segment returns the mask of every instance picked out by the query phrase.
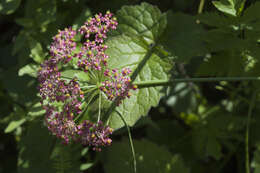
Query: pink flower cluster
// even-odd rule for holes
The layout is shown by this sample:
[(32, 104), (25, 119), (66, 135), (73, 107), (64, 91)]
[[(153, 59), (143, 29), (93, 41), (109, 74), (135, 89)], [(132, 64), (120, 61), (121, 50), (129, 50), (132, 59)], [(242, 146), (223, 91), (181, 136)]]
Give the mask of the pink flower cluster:
[[(102, 120), (95, 123), (85, 120), (78, 125), (75, 121), (76, 117), (81, 116), (82, 112), (83, 101), (87, 101), (86, 94), (81, 88), (80, 83), (77, 78), (69, 79), (65, 79), (60, 72), (61, 68), (66, 68), (74, 62), (70, 60), (76, 60), (77, 68), (87, 72), (102, 71), (107, 80), (106, 80), (100, 84), (100, 81), (96, 81), (98, 87), (99, 85), (100, 92), (104, 92), (108, 99), (112, 101), (117, 97), (119, 100), (118, 104), (120, 104), (121, 100), (127, 97), (130, 97), (130, 89), (136, 89), (131, 84), (131, 80), (129, 76), (132, 70), (125, 68), (120, 71), (116, 69), (110, 70), (106, 69), (108, 57), (105, 53), (105, 51), (108, 47), (104, 44), (104, 39), (107, 38), (107, 32), (111, 29), (116, 29), (117, 23), (116, 18), (113, 17), (112, 13), (108, 12), (105, 15), (99, 14), (87, 21), (78, 31), (71, 28), (66, 28), (53, 37), (53, 42), (50, 47), (50, 54), (51, 58), (43, 62), (38, 72), (39, 90), (43, 107), (46, 111), (45, 122), (49, 130), (66, 144), (75, 141), (93, 147), (94, 150), (100, 150), (100, 147), (110, 145), (112, 141), (109, 137), (112, 133), (113, 130), (109, 127), (103, 125)], [(82, 38), (80, 43), (75, 40), (75, 36), (79, 36)]]
[(105, 50), (109, 47), (103, 44), (105, 38), (107, 38), (107, 37), (106, 33), (111, 29), (116, 29), (117, 23), (116, 18), (112, 17), (112, 13), (108, 12), (103, 16), (102, 15), (102, 14), (97, 15), (93, 18), (89, 19), (79, 30), (80, 34), (83, 34), (86, 41), (83, 44), (80, 51), (77, 55), (78, 59), (79, 57), (78, 65), (86, 71), (90, 69), (99, 70), (101, 70), (103, 65), (106, 66), (107, 64), (108, 55), (105, 54)]
[(112, 141), (109, 137), (109, 135), (111, 135), (113, 131), (113, 129), (107, 126), (104, 126), (102, 122), (100, 120), (99, 122), (95, 124), (87, 120), (82, 123), (82, 124), (78, 126), (78, 135), (82, 136), (81, 137), (80, 139), (82, 144), (92, 146), (94, 150), (101, 151), (100, 146), (104, 146), (108, 145), (112, 143)]
[(56, 57), (52, 60), (57, 61), (61, 61), (61, 59), (65, 63), (69, 62), (72, 58), (72, 54), (73, 52), (76, 48), (76, 43), (74, 40), (74, 38), (77, 33), (76, 31), (71, 28), (67, 28), (63, 31), (59, 31), (59, 33), (54, 37), (53, 38), (53, 42), (50, 48), (50, 54), (52, 57)]
[(112, 69), (111, 71), (107, 69), (105, 70), (104, 75), (109, 79), (101, 83), (100, 89), (105, 93), (109, 100), (113, 101), (116, 98), (118, 98), (118, 106), (121, 102), (121, 101), (127, 97), (129, 98), (131, 96), (130, 89), (136, 89), (136, 86), (132, 86), (130, 82), (131, 82), (129, 75), (132, 72), (131, 69), (127, 68), (123, 68), (120, 72), (118, 69)]

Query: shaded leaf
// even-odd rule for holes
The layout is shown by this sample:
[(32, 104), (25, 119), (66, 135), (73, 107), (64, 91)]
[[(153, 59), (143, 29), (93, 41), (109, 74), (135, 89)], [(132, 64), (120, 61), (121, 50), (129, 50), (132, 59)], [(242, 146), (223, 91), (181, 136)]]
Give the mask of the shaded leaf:
[(21, 0), (0, 0), (0, 13), (8, 15), (13, 13), (19, 6), (21, 2)]
[(260, 19), (259, 12), (260, 6), (260, 2), (257, 2), (253, 4), (252, 5), (245, 9), (244, 14), (245, 15), (243, 15), (241, 20), (244, 22), (255, 22), (253, 21), (258, 20)]
[(71, 172), (79, 172), (80, 164), (79, 160), (81, 155), (80, 156), (80, 151), (81, 147), (77, 145), (71, 145), (65, 146), (58, 141), (53, 138), (49, 133), (47, 129), (43, 124), (41, 120), (36, 122), (32, 122), (29, 127), (27, 133), (23, 135), (19, 144), (19, 149), (20, 149), (18, 161), (18, 173), (32, 173), (36, 172), (43, 173), (47, 172), (50, 173), (55, 173), (59, 171), (64, 173)]
[(198, 16), (199, 21), (204, 24), (215, 27), (227, 27), (234, 22), (234, 21), (229, 18), (226, 17), (217, 13), (211, 12), (212, 13), (206, 12), (204, 13), (203, 13), (199, 15)]
[[(151, 142), (145, 140), (139, 141), (135, 140), (133, 141), (136, 153), (137, 168), (137, 172), (162, 173), (167, 173), (174, 172), (178, 173), (189, 172), (182, 162), (181, 158), (176, 156), (173, 157), (169, 151), (164, 148), (157, 145)], [(133, 162), (132, 155), (129, 144), (127, 140), (123, 140), (122, 142), (114, 142), (112, 146), (104, 153), (104, 158), (102, 159), (105, 169), (105, 173), (122, 173), (120, 172), (130, 173), (134, 172), (133, 167)]]
[(175, 14), (171, 12), (170, 11), (167, 15), (168, 20), (167, 27), (164, 34), (162, 39), (161, 40), (162, 44), (172, 55), (177, 57), (176, 60), (180, 62), (185, 62), (189, 60), (190, 58), (206, 53), (207, 51), (203, 42), (202, 37), (203, 37), (205, 33), (201, 25), (197, 24), (196, 22), (196, 18), (193, 16), (185, 15), (187, 14), (177, 13)]

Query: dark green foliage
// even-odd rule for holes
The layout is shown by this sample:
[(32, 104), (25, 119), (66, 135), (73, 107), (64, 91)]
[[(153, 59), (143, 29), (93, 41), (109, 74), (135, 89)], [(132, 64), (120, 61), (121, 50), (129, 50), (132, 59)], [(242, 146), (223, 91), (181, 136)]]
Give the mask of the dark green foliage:
[[(108, 124), (116, 130), (112, 136), (112, 146), (102, 149), (101, 153), (93, 151), (89, 148), (76, 144), (63, 145), (60, 140), (50, 134), (44, 122), (44, 111), (41, 106), (37, 87), (38, 83), (36, 77), (41, 63), (49, 57), (49, 47), (53, 37), (59, 29), (71, 26), (78, 29), (88, 18), (100, 12), (105, 13), (108, 9), (115, 14), (119, 23), (118, 29), (109, 34), (106, 43), (109, 47), (106, 52), (110, 57), (108, 64), (110, 68), (130, 67), (134, 71), (132, 78), (135, 82), (142, 82), (152, 80), (188, 79), (196, 77), (260, 77), (260, 0), (225, 0), (205, 1), (202, 13), (197, 15), (200, 1), (182, 0), (147, 0), (143, 1), (133, 0), (101, 0), (97, 1), (83, 0), (0, 0), (0, 50), (1, 54), (0, 65), (0, 173), (42, 173), (80, 173), (130, 173), (134, 172), (134, 162), (127, 132), (123, 122), (118, 115), (120, 113), (131, 128), (136, 156), (137, 173), (228, 173), (233, 172), (244, 173), (248, 161), (252, 173), (260, 172), (260, 146), (259, 127), (260, 102), (259, 81), (215, 82), (196, 83), (194, 82), (178, 83), (168, 86), (144, 87), (132, 92), (132, 97), (123, 101), (119, 107), (115, 107), (102, 96), (102, 119), (108, 119)], [(90, 77), (86, 73), (75, 70), (66, 70), (61, 73), (68, 78), (76, 77), (82, 81), (88, 81)], [(89, 109), (80, 120), (87, 119), (96, 119), (96, 114), (98, 107), (98, 100), (95, 96)], [(252, 104), (250, 99), (256, 91), (256, 97), (249, 126), (249, 141), (245, 139), (249, 108)], [(248, 141), (249, 156), (247, 160), (245, 146)]]

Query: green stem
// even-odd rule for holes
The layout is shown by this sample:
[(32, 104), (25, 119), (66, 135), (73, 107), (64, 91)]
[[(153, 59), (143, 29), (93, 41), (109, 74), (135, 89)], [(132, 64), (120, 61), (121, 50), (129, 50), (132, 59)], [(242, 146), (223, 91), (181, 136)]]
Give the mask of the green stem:
[(246, 173), (250, 173), (250, 167), (249, 152), (249, 131), (250, 123), (252, 114), (253, 106), (254, 108), (256, 98), (257, 92), (254, 92), (253, 97), (252, 95), (251, 101), (249, 106), (248, 115), (246, 130), (245, 141), (245, 150), (246, 164), (245, 162), (246, 169)]
[[(145, 65), (146, 63), (150, 58), (157, 46), (156, 44), (151, 44), (149, 50), (146, 54), (145, 56), (138, 65), (137, 67), (134, 71), (131, 76), (131, 80), (134, 81), (137, 77), (139, 73)], [(104, 117), (107, 117), (109, 122), (109, 116), (111, 112), (113, 112), (117, 105), (118, 101), (121, 98), (117, 97), (112, 103), (111, 105), (106, 112), (105, 111)]]
[(241, 3), (237, 13), (237, 16), (241, 16), (241, 15), (243, 11), (245, 6), (246, 0), (243, 0)]
[(88, 107), (91, 102), (95, 97), (96, 95), (93, 93), (96, 91), (92, 91), (94, 92), (92, 93), (90, 98), (85, 107), (82, 113), (77, 116), (74, 120), (75, 122), (78, 121), (79, 118), (83, 115), (84, 115), (87, 110)]
[(90, 74), (91, 74), (96, 80), (97, 78), (93, 71), (89, 69)]
[(101, 121), (100, 120), (101, 112), (101, 97), (102, 99), (101, 95), (101, 91), (99, 91), (99, 107), (98, 114), (98, 118), (97, 122)]
[(156, 47), (156, 44), (152, 44), (145, 56), (142, 60), (138, 65), (134, 72), (133, 72), (131, 76), (131, 80), (134, 81), (139, 73), (145, 65), (146, 63), (150, 58), (154, 51)]
[(202, 13), (205, 1), (206, 0), (200, 0), (200, 2), (198, 10), (198, 14), (201, 14)]
[(79, 87), (82, 89), (85, 88), (89, 89), (87, 88), (97, 88), (97, 86), (95, 85), (88, 85), (86, 86)]
[(117, 113), (120, 117), (126, 127), (128, 132), (129, 140), (131, 148), (132, 154), (133, 154), (133, 158), (134, 162), (133, 161), (134, 165), (134, 172), (136, 173), (137, 172), (136, 163), (136, 159), (135, 152), (132, 139), (131, 133), (130, 129), (125, 120), (120, 112), (116, 110)]
[(157, 80), (145, 81), (141, 81), (133, 82), (133, 84), (138, 86), (140, 88), (149, 87), (164, 86), (168, 86), (172, 85), (176, 83), (184, 82), (212, 82), (229, 81), (259, 81), (260, 79), (260, 77), (217, 77), (213, 78), (184, 78), (180, 79), (162, 80)]

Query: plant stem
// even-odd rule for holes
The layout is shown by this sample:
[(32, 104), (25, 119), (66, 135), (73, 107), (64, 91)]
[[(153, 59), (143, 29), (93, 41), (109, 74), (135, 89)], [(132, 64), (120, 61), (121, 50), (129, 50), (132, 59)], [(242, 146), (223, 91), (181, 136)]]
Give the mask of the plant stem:
[(99, 108), (98, 113), (98, 118), (97, 122), (101, 121), (100, 120), (101, 114), (101, 97), (102, 99), (101, 95), (101, 91), (99, 91), (99, 106), (98, 110)]
[(198, 14), (201, 14), (202, 13), (205, 1), (206, 0), (200, 0), (200, 2), (198, 10)]
[(260, 77), (214, 77), (216, 78), (210, 77), (212, 78), (185, 78), (179, 79), (161, 80), (157, 80), (143, 81), (133, 82), (133, 84), (138, 86), (140, 88), (149, 87), (164, 86), (168, 86), (172, 85), (176, 83), (184, 82), (211, 82), (228, 81), (260, 81)]
[(154, 44), (150, 46), (149, 50), (146, 54), (144, 58), (142, 60), (138, 65), (136, 69), (134, 71), (131, 76), (131, 80), (134, 81), (139, 73), (145, 65), (146, 63), (150, 58), (154, 51), (157, 45), (155, 44)]
[(88, 85), (86, 86), (79, 87), (82, 89), (85, 88), (97, 88), (97, 86), (95, 85)]
[(131, 148), (132, 154), (133, 154), (134, 166), (134, 172), (136, 173), (137, 172), (136, 163), (136, 159), (135, 152), (132, 139), (131, 133), (130, 129), (125, 120), (120, 112), (116, 110), (117, 113), (120, 117), (126, 127), (128, 132), (129, 140)]
[(246, 162), (245, 160), (246, 173), (250, 173), (250, 167), (249, 152), (249, 131), (250, 123), (252, 114), (253, 106), (254, 108), (256, 98), (257, 92), (254, 92), (253, 97), (252, 95), (251, 101), (249, 106), (248, 115), (246, 130), (245, 141), (245, 152)]
[(74, 120), (75, 122), (78, 121), (79, 118), (83, 115), (84, 115), (87, 110), (88, 107), (91, 102), (95, 97), (97, 95), (94, 94), (95, 90), (91, 95), (90, 99), (89, 100), (85, 106), (85, 107), (81, 114), (78, 115)]

